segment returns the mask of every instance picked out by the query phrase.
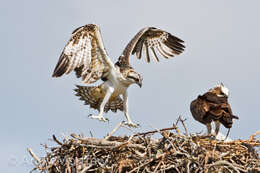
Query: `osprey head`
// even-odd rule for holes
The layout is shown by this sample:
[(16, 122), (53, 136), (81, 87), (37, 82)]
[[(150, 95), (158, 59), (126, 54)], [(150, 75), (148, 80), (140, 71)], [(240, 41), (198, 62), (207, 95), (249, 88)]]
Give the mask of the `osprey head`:
[(221, 83), (221, 84), (214, 88), (209, 90), (209, 92), (215, 93), (218, 97), (228, 97), (229, 95), (229, 89), (222, 84), (224, 83)]
[(220, 85), (219, 85), (221, 89), (221, 92), (227, 96), (228, 98), (229, 94), (229, 89), (223, 85), (222, 81)]
[(140, 89), (142, 86), (142, 79), (141, 75), (136, 72), (132, 70), (130, 70), (127, 74), (126, 78), (130, 81), (132, 82), (130, 83), (137, 83), (135, 84), (139, 85)]

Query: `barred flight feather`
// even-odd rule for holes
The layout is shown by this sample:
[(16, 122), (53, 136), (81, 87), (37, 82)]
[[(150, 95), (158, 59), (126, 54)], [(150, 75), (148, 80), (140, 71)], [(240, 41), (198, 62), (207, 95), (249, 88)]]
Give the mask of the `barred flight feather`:
[(149, 48), (152, 50), (152, 55), (154, 59), (158, 62), (159, 62), (159, 59), (156, 53), (154, 48), (152, 47)]
[(90, 84), (95, 82), (99, 79), (103, 77), (107, 64), (105, 60), (106, 57), (102, 57), (98, 44), (97, 39), (95, 36), (95, 32), (99, 31), (97, 25), (90, 24), (78, 28), (73, 32), (71, 37), (64, 49), (56, 66), (52, 76), (57, 77), (61, 76), (64, 74), (68, 74), (74, 70), (78, 78), (82, 76), (83, 83)]
[(139, 31), (134, 37), (127, 45), (119, 59), (117, 64), (121, 64), (121, 66), (130, 66), (129, 59), (131, 54), (136, 54), (137, 58), (141, 60), (143, 45), (144, 47), (144, 51), (145, 59), (149, 64), (150, 60), (149, 49), (151, 49), (153, 58), (157, 61), (159, 61), (159, 59), (156, 53), (155, 48), (159, 53), (160, 55), (167, 59), (171, 57), (174, 57), (174, 55), (178, 55), (182, 53), (184, 50), (185, 46), (183, 45), (184, 41), (175, 36), (174, 36), (167, 32), (153, 27), (146, 27)]
[[(86, 105), (90, 105), (90, 109), (91, 108), (98, 110), (99, 110), (100, 106), (105, 94), (105, 91), (102, 91), (102, 90), (99, 84), (99, 86), (82, 86), (76, 85), (77, 88), (73, 90), (77, 93), (75, 95), (80, 97), (79, 100), (81, 100), (85, 102), (84, 104)], [(113, 112), (117, 112), (117, 110), (123, 111), (123, 101), (119, 96), (115, 98), (111, 98), (106, 104), (104, 108), (104, 112), (108, 112), (110, 110)]]

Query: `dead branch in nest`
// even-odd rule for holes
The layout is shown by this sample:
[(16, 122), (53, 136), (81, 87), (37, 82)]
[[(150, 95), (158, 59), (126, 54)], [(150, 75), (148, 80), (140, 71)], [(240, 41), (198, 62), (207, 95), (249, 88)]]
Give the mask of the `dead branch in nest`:
[[(139, 133), (123, 137), (112, 136), (119, 128), (123, 126), (122, 123), (118, 124), (106, 138), (99, 139), (92, 137), (84, 137), (81, 135), (71, 134), (70, 138), (65, 136), (63, 142), (59, 141), (53, 134), (53, 140), (58, 146), (52, 147), (45, 146), (47, 156), (39, 157), (29, 148), (28, 151), (35, 161), (35, 168), (38, 172), (59, 173), (78, 173), (111, 172), (122, 173), (129, 172), (133, 173), (142, 172), (166, 172), (164, 173), (190, 172), (260, 172), (260, 161), (259, 156), (255, 148), (260, 146), (260, 142), (255, 138), (258, 132), (250, 137), (249, 140), (236, 140), (228, 142), (214, 140), (208, 137), (199, 135), (189, 134), (184, 121), (180, 116), (173, 127), (152, 130), (147, 132)], [(178, 122), (181, 122), (185, 130), (185, 136), (181, 134), (177, 127)], [(156, 133), (160, 133), (162, 137), (158, 139), (153, 139), (151, 135)]]
[(81, 144), (85, 144), (90, 146), (91, 144), (94, 148), (95, 146), (98, 147), (109, 147), (114, 148), (119, 147), (123, 145), (128, 146), (126, 147), (130, 147), (142, 149), (144, 150), (146, 148), (141, 145), (137, 144), (133, 144), (128, 141), (126, 142), (109, 141), (105, 139), (89, 138), (83, 138), (75, 134), (71, 134), (72, 137), (77, 139), (81, 141)]
[[(158, 130), (151, 130), (153, 131), (149, 131), (147, 132), (134, 134), (134, 136), (147, 136), (145, 135), (151, 134), (158, 133)], [(176, 130), (177, 128), (175, 125), (174, 127), (164, 128), (159, 130), (159, 132), (167, 131), (172, 130)]]
[(250, 136), (249, 141), (253, 141), (256, 136), (260, 134), (260, 130), (259, 129), (256, 133)]
[(39, 157), (33, 152), (31, 148), (28, 148), (27, 150), (29, 153), (37, 163), (41, 163), (41, 161)]

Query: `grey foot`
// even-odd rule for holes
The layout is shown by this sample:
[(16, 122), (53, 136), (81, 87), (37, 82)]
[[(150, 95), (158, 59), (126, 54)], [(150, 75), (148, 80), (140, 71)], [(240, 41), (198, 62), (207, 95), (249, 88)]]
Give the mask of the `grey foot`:
[(214, 134), (204, 134), (201, 136), (204, 140), (206, 138), (211, 140), (215, 140), (216, 138)]
[(105, 116), (95, 115), (89, 114), (91, 115), (87, 116), (93, 119), (96, 119), (100, 121), (107, 122), (109, 121), (109, 119), (104, 117)]
[(217, 137), (218, 134), (214, 132), (213, 131), (212, 136)]
[(137, 128), (141, 125), (137, 124), (136, 124), (132, 122), (127, 122), (123, 121), (123, 124), (128, 126), (131, 127)]
[(212, 134), (208, 134), (208, 138), (212, 140), (216, 140), (216, 134), (214, 133)]

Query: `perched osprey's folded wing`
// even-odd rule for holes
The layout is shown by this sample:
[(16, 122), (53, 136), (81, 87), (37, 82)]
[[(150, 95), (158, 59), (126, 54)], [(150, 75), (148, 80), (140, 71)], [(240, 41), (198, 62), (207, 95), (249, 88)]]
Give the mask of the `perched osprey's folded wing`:
[(190, 105), (190, 110), (194, 119), (204, 124), (209, 123), (212, 121), (208, 116), (208, 112), (210, 111), (210, 105), (204, 100), (198, 97), (198, 98), (192, 101)]
[(215, 94), (216, 93), (207, 92), (201, 96), (199, 96), (203, 98), (209, 102), (211, 102), (217, 104), (227, 103), (228, 101), (227, 102), (228, 97), (226, 96), (220, 97)]

